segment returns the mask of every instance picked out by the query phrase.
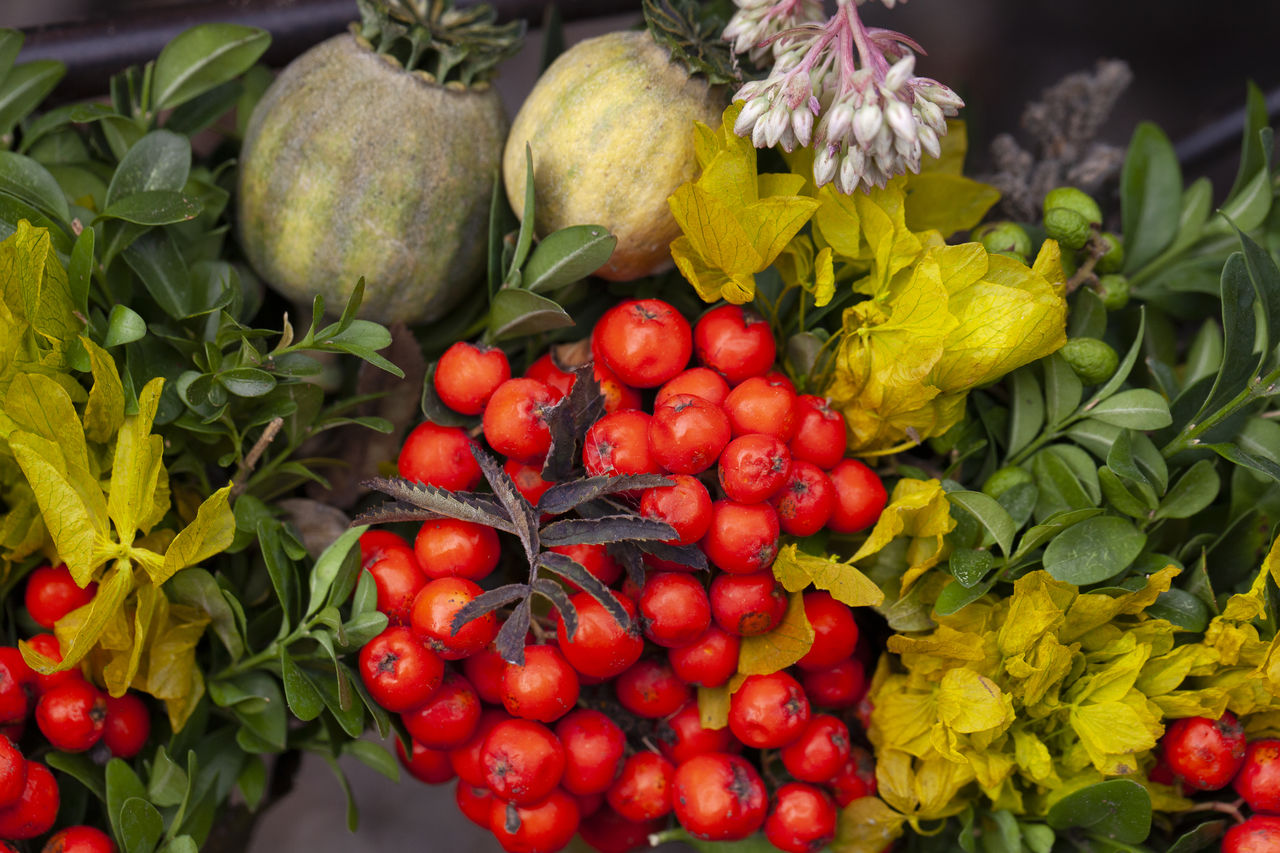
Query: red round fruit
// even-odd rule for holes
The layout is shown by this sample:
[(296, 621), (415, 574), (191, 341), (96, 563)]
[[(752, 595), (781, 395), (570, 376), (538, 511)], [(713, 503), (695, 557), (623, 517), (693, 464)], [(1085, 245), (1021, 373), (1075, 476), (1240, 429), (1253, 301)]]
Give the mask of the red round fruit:
[(638, 823), (626, 820), (609, 808), (604, 807), (581, 821), (579, 828), (580, 836), (587, 844), (599, 853), (630, 853), (636, 849), (649, 847), (649, 836), (665, 828), (667, 822), (662, 819)]
[(501, 628), (495, 613), (491, 612), (465, 623), (455, 632), (453, 626), (453, 619), (459, 611), (483, 592), (475, 582), (462, 578), (442, 578), (427, 583), (415, 598), (411, 616), (413, 631), (434, 651), (446, 660), (457, 660), (478, 652), (492, 642)]
[(717, 624), (711, 624), (702, 636), (689, 645), (668, 650), (668, 658), (674, 671), (680, 679), (692, 685), (711, 688), (723, 685), (736, 673), (740, 646), (740, 637), (723, 629)]
[(507, 663), (504, 675), (503, 705), (512, 716), (547, 723), (557, 720), (573, 708), (579, 696), (579, 681), (576, 672), (555, 645), (531, 645), (524, 648), (525, 660), (524, 666)]
[(474, 733), (478, 725), (481, 709), (478, 697), (469, 682), (462, 675), (448, 671), (439, 686), (425, 703), (405, 712), (401, 716), (406, 728), (416, 741), (431, 749), (449, 750), (464, 744)]
[(864, 666), (855, 658), (847, 658), (825, 669), (802, 671), (801, 676), (806, 693), (814, 704), (820, 707), (835, 709), (845, 709), (855, 707), (866, 692), (867, 682)]
[(49, 838), (42, 849), (42, 853), (116, 853), (117, 848), (113, 840), (105, 833), (97, 828), (85, 825), (78, 825), (65, 828), (56, 833)]
[(809, 650), (796, 664), (802, 669), (809, 670), (826, 669), (851, 656), (857, 644), (859, 631), (851, 608), (832, 597), (829, 592), (813, 590), (805, 593), (803, 597), (806, 616), (814, 631), (814, 641)]
[(386, 614), (391, 625), (406, 625), (410, 623), (413, 601), (427, 581), (412, 550), (389, 549), (379, 552), (379, 556), (368, 563), (365, 568), (373, 576), (376, 592), (376, 606), (379, 612)]
[[(579, 544), (575, 545), (553, 546), (548, 550), (564, 555), (575, 561), (606, 586), (613, 586), (622, 576), (624, 569), (608, 552), (606, 546), (598, 544)], [(566, 581), (570, 587), (576, 591), (581, 591), (579, 587), (570, 581)]]
[(571, 795), (557, 789), (540, 802), (524, 805), (505, 803), (495, 799), (491, 810), (490, 828), (501, 846), (509, 853), (553, 853), (567, 846), (578, 829), (580, 814), (577, 802)]
[(487, 788), (482, 786), (474, 786), (460, 779), (455, 788), (455, 802), (461, 813), (478, 826), (486, 830), (490, 828), (490, 819), (495, 798)]
[(151, 719), (149, 709), (141, 697), (134, 693), (127, 692), (119, 697), (106, 696), (106, 716), (102, 739), (113, 757), (131, 759), (141, 752), (149, 738), (151, 730)]
[(522, 805), (536, 802), (550, 794), (560, 782), (566, 765), (565, 750), (551, 730), (537, 722), (519, 719), (512, 719), (497, 723), (489, 733), (481, 752), (481, 761), (485, 771), (485, 783), (499, 799)]
[(549, 386), (556, 393), (562, 397), (568, 394), (571, 390), (576, 378), (573, 373), (562, 369), (557, 365), (550, 352), (544, 354), (532, 363), (523, 375), (527, 378), (538, 380)]
[(462, 660), (463, 673), (471, 683), (480, 699), (485, 703), (493, 705), (502, 705), (503, 679), (507, 664), (493, 647), (487, 647)]
[(31, 701), (26, 688), (35, 685), (35, 674), (25, 662), (16, 647), (0, 647), (0, 724), (19, 723), (26, 719)]
[(516, 460), (508, 459), (503, 463), (503, 469), (510, 478), (518, 492), (531, 504), (536, 505), (541, 496), (553, 483), (543, 479), (541, 475), (541, 465), (527, 465)]
[(825, 473), (812, 463), (800, 460), (793, 460), (786, 482), (770, 501), (778, 515), (781, 531), (794, 536), (803, 537), (815, 534), (827, 524), (835, 505), (835, 493), (833, 485)]
[(358, 665), (361, 678), (373, 700), (387, 710), (397, 713), (409, 711), (426, 703), (440, 686), (444, 673), (444, 664), (440, 657), (426, 646), (413, 631), (405, 627), (391, 626), (365, 644), (358, 655)]
[(783, 442), (790, 441), (795, 431), (794, 403), (796, 398), (793, 390), (781, 382), (772, 382), (764, 377), (757, 376), (746, 379), (731, 390), (724, 403), (724, 410), (728, 417), (733, 435), (738, 436), (756, 433), (772, 436)]
[[(32, 674), (33, 684), (38, 695), (43, 693), (60, 684), (83, 679), (83, 676), (78, 668), (73, 668), (46, 675), (29, 670)], [(61, 662), (62, 658), (60, 644), (55, 635), (48, 633), (35, 635), (26, 641), (29, 647), (38, 653), (54, 661)]]
[(491, 526), (450, 518), (430, 519), (423, 523), (415, 539), (414, 551), (423, 573), (427, 578), (460, 577), (475, 581), (481, 580), (489, 575), (497, 565), (501, 553), (497, 533)]
[(851, 459), (843, 459), (827, 473), (835, 490), (835, 502), (827, 526), (835, 533), (855, 533), (870, 527), (876, 522), (887, 502), (887, 493), (883, 484), (873, 471), (861, 462)]
[(666, 522), (676, 530), (677, 536), (671, 544), (691, 544), (701, 539), (706, 533), (711, 523), (712, 502), (706, 487), (695, 477), (685, 474), (674, 474), (669, 477), (674, 485), (656, 487), (645, 490), (641, 495), (640, 510), (642, 516)]
[(479, 483), (483, 475), (472, 452), (475, 443), (462, 428), (441, 426), (428, 421), (417, 426), (407, 437), (399, 455), (398, 468), (400, 475), (406, 479), (452, 491), (470, 491)]
[(604, 399), (604, 412), (608, 414), (629, 409), (639, 409), (642, 403), (642, 399), (638, 391), (625, 383), (621, 380), (599, 360), (595, 360), (592, 367), (593, 377)]
[(412, 741), (412, 757), (408, 756), (400, 739), (396, 738), (396, 752), (401, 765), (414, 777), (425, 784), (434, 785), (442, 784), (454, 778), (454, 772), (451, 766), (447, 752), (426, 747), (416, 741)]
[(725, 448), (719, 459), (718, 478), (728, 500), (743, 503), (756, 503), (768, 500), (787, 483), (791, 467), (791, 457), (786, 445), (775, 437), (759, 434), (749, 434), (733, 439)]
[(0, 810), (0, 838), (15, 840), (31, 839), (48, 832), (55, 823), (60, 800), (58, 786), (52, 773), (43, 764), (28, 761), (26, 784), (20, 799)]
[(486, 440), (495, 453), (532, 465), (545, 457), (551, 441), (548, 420), (550, 413), (560, 398), (548, 385), (533, 379), (518, 378), (507, 380), (495, 390), (485, 408), (483, 418), (483, 432)]
[(659, 719), (674, 713), (693, 698), (691, 688), (677, 676), (666, 660), (661, 658), (648, 658), (639, 661), (629, 669), (618, 676), (614, 682), (615, 695), (621, 705), (638, 716), (651, 719)]
[(748, 837), (761, 827), (766, 817), (767, 798), (764, 784), (755, 768), (740, 756), (720, 753), (695, 756), (678, 767), (673, 779), (673, 804), (676, 819), (691, 835), (705, 840), (720, 841), (740, 840)]
[(610, 807), (624, 818), (637, 822), (659, 818), (672, 811), (672, 796), (671, 785), (675, 767), (665, 758), (653, 752), (642, 751), (634, 754), (627, 759), (617, 779), (607, 791), (606, 798)]
[(617, 777), (622, 765), (626, 744), (626, 738), (619, 726), (603, 713), (587, 709), (579, 709), (571, 712), (556, 723), (555, 733), (564, 747), (566, 759), (561, 785), (568, 791), (576, 795), (588, 795), (605, 792)]
[(83, 589), (77, 584), (64, 564), (53, 566), (40, 566), (27, 577), (24, 602), (27, 610), (35, 622), (46, 629), (53, 629), (56, 622), (68, 613), (88, 604), (96, 594), (97, 582), (91, 582)]
[(13, 804), (20, 798), (25, 788), (27, 773), (27, 762), (18, 747), (7, 737), (0, 735), (0, 809)]
[(788, 605), (788, 598), (785, 590), (769, 570), (744, 575), (718, 574), (712, 580), (709, 596), (714, 620), (723, 629), (738, 636), (752, 636), (767, 633), (781, 623)]
[(1280, 816), (1255, 814), (1242, 823), (1232, 826), (1223, 837), (1221, 853), (1275, 853), (1280, 850)]
[(698, 755), (733, 751), (734, 740), (729, 728), (709, 729), (702, 727), (699, 709), (696, 702), (689, 702), (677, 712), (661, 722), (657, 732), (657, 745), (664, 756), (676, 766)]
[(735, 574), (748, 574), (770, 569), (777, 554), (780, 529), (777, 515), (772, 507), (764, 503), (747, 504), (730, 501), (717, 501), (712, 504), (711, 522), (702, 542), (702, 548), (711, 562), (723, 571)]
[(650, 416), (644, 412), (629, 409), (608, 414), (594, 423), (588, 430), (584, 439), (583, 460), (587, 472), (590, 476), (659, 473), (659, 466), (650, 453), (647, 436)]
[(659, 646), (675, 648), (691, 644), (702, 636), (710, 625), (711, 615), (709, 600), (701, 583), (689, 574), (677, 572), (656, 572), (649, 575), (641, 592), (638, 603), (643, 630), (646, 637)]
[(789, 443), (793, 459), (810, 462), (824, 471), (833, 467), (842, 459), (847, 446), (846, 422), (842, 414), (832, 409), (826, 399), (811, 395), (799, 395), (795, 405), (796, 432)]
[(654, 404), (655, 409), (672, 397), (678, 395), (690, 395), (701, 398), (714, 405), (721, 407), (729, 392), (729, 386), (721, 375), (706, 367), (695, 367), (684, 371), (663, 385), (656, 394)]
[(667, 471), (680, 474), (697, 474), (712, 467), (731, 439), (728, 417), (719, 406), (693, 395), (674, 395), (656, 407), (648, 426), (648, 441), (650, 453), (655, 462)]
[(53, 689), (44, 694), (37, 705), (35, 717), (40, 731), (55, 748), (68, 752), (81, 752), (89, 749), (101, 739), (105, 724), (107, 710), (104, 694), (91, 684), (82, 680), (69, 682)]
[(471, 785), (482, 786), (486, 784), (485, 769), (483, 763), (483, 748), (489, 733), (497, 724), (513, 718), (504, 710), (490, 708), (482, 711), (474, 732), (464, 743), (449, 750), (447, 756), (452, 770), (462, 781)]
[(511, 370), (506, 354), (500, 349), (478, 346), (468, 342), (456, 342), (443, 354), (437, 363), (433, 379), (436, 392), (442, 402), (455, 411), (468, 415), (480, 415), (496, 388), (511, 377)]
[(835, 776), (827, 782), (839, 806), (843, 808), (856, 799), (875, 795), (877, 790), (876, 774), (874, 757), (867, 749), (852, 745), (849, 758)]
[(668, 303), (655, 299), (642, 299), (622, 303), (606, 311), (593, 330), (593, 341), (604, 363), (626, 384), (639, 388), (656, 387), (673, 378), (685, 368), (692, 354), (692, 333), (688, 321)]
[(749, 377), (761, 375), (771, 368), (776, 357), (776, 345), (770, 326), (755, 312), (733, 305), (725, 305), (707, 312), (696, 323), (693, 334), (695, 350), (699, 361), (722, 374), (730, 385), (736, 385)]
[(1245, 800), (1254, 812), (1280, 813), (1280, 739), (1268, 738), (1248, 742), (1244, 763), (1234, 780), (1234, 788)]
[(823, 783), (833, 778), (846, 765), (851, 753), (850, 730), (839, 718), (826, 714), (820, 714), (812, 717), (797, 739), (783, 748), (780, 753), (784, 765), (789, 773), (798, 780), (806, 782)]
[(1217, 720), (1201, 717), (1190, 717), (1176, 720), (1168, 726), (1161, 741), (1163, 755), (1176, 776), (1188, 787), (1197, 790), (1218, 790), (1231, 782), (1245, 761), (1246, 741), (1244, 731), (1233, 714), (1226, 712)]
[(811, 853), (825, 847), (834, 837), (837, 818), (836, 806), (829, 795), (812, 785), (801, 783), (789, 783), (780, 787), (775, 794), (774, 801), (764, 825), (765, 836), (772, 845), (787, 853)]
[(388, 530), (376, 528), (371, 528), (359, 537), (359, 545), (361, 556), (361, 566), (365, 569), (391, 551), (399, 551), (412, 553), (412, 548), (407, 541), (397, 534)]
[(611, 593), (629, 617), (629, 626), (620, 625), (611, 613), (593, 597), (586, 593), (578, 593), (570, 599), (578, 614), (577, 630), (571, 640), (568, 636), (563, 621), (557, 618), (557, 636), (560, 649), (573, 667), (583, 675), (600, 679), (612, 678), (632, 666), (645, 648), (639, 629), (635, 606), (631, 600), (616, 593)]
[(780, 748), (786, 746), (800, 737), (810, 719), (810, 706), (802, 687), (793, 677), (783, 671), (768, 675), (749, 675), (730, 699), (729, 726), (734, 735), (747, 746), (761, 749)]

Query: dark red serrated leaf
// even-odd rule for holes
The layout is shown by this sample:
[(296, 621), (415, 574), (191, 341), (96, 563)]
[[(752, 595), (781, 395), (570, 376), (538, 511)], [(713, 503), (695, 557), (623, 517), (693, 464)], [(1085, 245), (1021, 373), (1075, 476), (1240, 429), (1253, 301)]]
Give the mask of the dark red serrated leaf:
[(531, 599), (527, 597), (516, 606), (500, 630), (495, 640), (495, 649), (504, 660), (518, 666), (523, 666), (525, 662), (525, 641), (531, 622)]
[(667, 523), (634, 515), (616, 515), (593, 518), (567, 519), (551, 523), (542, 529), (541, 536), (543, 543), (549, 546), (584, 544), (606, 544), (623, 541), (646, 540), (669, 540), (677, 538), (677, 532)]
[(608, 553), (615, 559), (622, 563), (626, 571), (628, 580), (639, 588), (644, 585), (646, 578), (645, 566), (643, 560), (643, 553), (635, 542), (621, 542), (619, 543), (610, 543), (607, 547)]
[(545, 552), (539, 556), (539, 566), (569, 581), (590, 595), (610, 613), (618, 624), (625, 630), (630, 629), (631, 621), (629, 615), (607, 586), (580, 564), (568, 556), (554, 552)]
[(402, 478), (374, 478), (361, 483), (369, 488), (387, 495), (397, 501), (419, 507), (442, 516), (486, 525), (506, 532), (515, 533), (516, 529), (505, 508), (493, 496), (469, 492), (452, 492), (433, 486), (412, 482)]
[(673, 485), (673, 481), (664, 475), (640, 474), (638, 475), (597, 476), (567, 482), (557, 483), (546, 490), (539, 500), (537, 508), (541, 513), (556, 515), (562, 514), (590, 501), (612, 494)]
[(496, 460), (477, 446), (472, 445), (471, 451), (498, 500), (511, 520), (514, 534), (519, 538), (529, 561), (533, 561), (540, 549), (538, 525), (539, 514), (516, 488), (509, 475)]
[(400, 501), (392, 500), (363, 511), (352, 519), (350, 526), (385, 524), (410, 521), (423, 521), (444, 517), (437, 513)]
[(551, 411), (548, 421), (551, 437), (551, 444), (542, 471), (542, 479), (553, 482), (569, 480), (579, 465), (580, 456), (579, 449), (589, 427), (604, 414), (604, 400), (598, 381), (594, 378), (592, 365), (588, 363), (573, 370), (575, 378), (571, 391)]
[(661, 541), (638, 541), (634, 545), (642, 551), (660, 559), (700, 571), (709, 569), (709, 565), (704, 551), (696, 545), (677, 545)]
[(531, 588), (526, 584), (507, 584), (483, 593), (459, 609), (451, 623), (451, 633), (455, 634), (468, 623), (517, 600), (528, 597)]
[(578, 622), (577, 611), (565, 589), (558, 582), (545, 578), (540, 578), (533, 581), (532, 585), (534, 592), (541, 595), (547, 599), (559, 614), (564, 624), (566, 636), (571, 642), (576, 633)]

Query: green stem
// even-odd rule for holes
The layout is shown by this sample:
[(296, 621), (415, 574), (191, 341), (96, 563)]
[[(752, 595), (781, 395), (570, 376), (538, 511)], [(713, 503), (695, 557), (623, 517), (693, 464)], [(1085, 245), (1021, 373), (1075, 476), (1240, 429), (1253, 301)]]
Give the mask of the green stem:
[(1163, 457), (1169, 458), (1200, 443), (1201, 436), (1231, 416), (1242, 407), (1255, 400), (1270, 396), (1276, 392), (1276, 383), (1280, 381), (1280, 367), (1264, 377), (1255, 377), (1233, 398), (1199, 423), (1189, 425), (1185, 428), (1161, 450)]

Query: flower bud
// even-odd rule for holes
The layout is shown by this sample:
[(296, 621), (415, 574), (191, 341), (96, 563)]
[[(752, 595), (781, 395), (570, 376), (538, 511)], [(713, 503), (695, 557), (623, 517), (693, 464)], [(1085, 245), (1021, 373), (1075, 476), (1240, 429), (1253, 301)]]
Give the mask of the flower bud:
[(853, 108), (847, 102), (841, 101), (828, 110), (826, 114), (826, 131), (829, 139), (837, 143), (846, 140), (853, 128), (855, 115)]
[(851, 147), (845, 154), (841, 161), (838, 176), (836, 181), (838, 189), (845, 194), (852, 194), (858, 187), (862, 179), (865, 163), (865, 156), (860, 148)]
[(835, 177), (840, 165), (839, 146), (828, 145), (821, 148), (815, 156), (813, 171), (815, 185), (820, 187), (831, 182)]
[(910, 107), (902, 101), (894, 98), (889, 101), (885, 111), (885, 118), (895, 134), (902, 139), (912, 143), (916, 138), (917, 132), (917, 126)]
[(919, 123), (924, 126), (930, 128), (938, 134), (946, 134), (946, 119), (941, 109), (933, 102), (918, 96), (913, 105), (919, 117)]
[(781, 102), (772, 107), (769, 111), (759, 122), (757, 126), (763, 125), (765, 129), (764, 133), (765, 147), (772, 147), (778, 144), (782, 136), (790, 124), (791, 111)]
[(806, 107), (793, 111), (792, 116), (791, 128), (795, 138), (801, 146), (809, 146), (811, 139), (813, 124), (813, 113)]
[(883, 128), (883, 114), (878, 105), (874, 104), (868, 104), (859, 108), (854, 115), (852, 124), (855, 138), (860, 145), (866, 145), (877, 136)]
[(925, 126), (919, 128), (918, 133), (919, 141), (924, 151), (928, 153), (931, 157), (938, 158), (941, 156), (940, 140), (932, 127)]
[(915, 55), (908, 53), (892, 65), (885, 77), (883, 86), (891, 92), (895, 92), (903, 86), (913, 75), (915, 62)]
[(746, 136), (756, 125), (760, 117), (768, 111), (770, 104), (766, 97), (755, 97), (746, 103), (735, 122), (734, 133), (739, 136)]

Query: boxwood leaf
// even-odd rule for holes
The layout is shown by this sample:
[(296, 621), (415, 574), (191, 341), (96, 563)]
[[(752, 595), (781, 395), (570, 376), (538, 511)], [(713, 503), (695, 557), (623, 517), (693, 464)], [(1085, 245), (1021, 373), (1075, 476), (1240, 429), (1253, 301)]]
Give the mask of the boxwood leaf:
[(504, 288), (495, 295), (491, 305), (489, 330), (491, 338), (497, 341), (574, 326), (574, 321), (557, 303), (545, 297), (527, 290), (512, 288)]
[(1089, 416), (1110, 424), (1133, 429), (1146, 430), (1160, 429), (1171, 424), (1172, 420), (1167, 401), (1155, 391), (1144, 388), (1136, 388), (1120, 392), (1100, 402), (1092, 410)]
[(0, 137), (7, 136), (20, 121), (36, 108), (55, 87), (66, 73), (66, 66), (54, 59), (25, 62), (10, 69), (0, 82)]
[(1070, 794), (1055, 803), (1049, 810), (1047, 822), (1054, 829), (1081, 827), (1123, 844), (1140, 844), (1148, 837), (1151, 823), (1151, 797), (1144, 787), (1132, 780), (1117, 779), (1093, 784)]
[(191, 160), (191, 147), (187, 138), (166, 130), (156, 130), (142, 137), (128, 149), (115, 171), (108, 187), (105, 201), (108, 207), (121, 199), (139, 192), (157, 190), (181, 191), (189, 178)]
[(1137, 271), (1156, 257), (1174, 238), (1178, 230), (1182, 185), (1182, 177), (1175, 151), (1164, 132), (1152, 122), (1142, 122), (1135, 130), (1128, 148), (1121, 175), (1121, 197), (1122, 231), (1125, 236), (1125, 271), (1131, 273)]
[(95, 220), (118, 219), (141, 225), (156, 226), (188, 221), (197, 217), (204, 210), (198, 199), (170, 190), (145, 190), (128, 195), (107, 206)]
[(0, 151), (0, 191), (9, 193), (48, 214), (61, 224), (69, 225), (71, 217), (65, 196), (54, 177), (38, 162), (23, 155), (7, 151)]
[(317, 689), (305, 672), (298, 666), (289, 653), (287, 647), (281, 645), (280, 654), (280, 662), (282, 679), (286, 700), (292, 713), (301, 720), (306, 721), (314, 720), (324, 710), (324, 702)]
[(1011, 516), (994, 498), (980, 492), (968, 491), (958, 491), (947, 494), (947, 499), (953, 506), (957, 506), (970, 514), (981, 523), (986, 530), (990, 532), (1003, 553), (1007, 555), (1011, 553), (1016, 527)]
[(195, 26), (181, 33), (165, 46), (155, 63), (152, 102), (156, 110), (171, 108), (188, 101), (238, 76), (250, 68), (270, 45), (270, 35), (262, 29), (227, 23), (211, 23)]
[(1154, 518), (1190, 518), (1210, 505), (1218, 495), (1221, 487), (1221, 480), (1212, 462), (1202, 458), (1183, 474), (1170, 490), (1155, 513)]
[(575, 282), (593, 273), (609, 260), (618, 239), (601, 225), (575, 225), (555, 231), (542, 240), (533, 251), (523, 272), (524, 288), (538, 292), (553, 290)]
[(1146, 542), (1146, 536), (1135, 528), (1131, 522), (1115, 516), (1103, 516), (1085, 520), (1061, 532), (1047, 544), (1043, 557), (1044, 567), (1055, 579), (1081, 586), (1097, 583), (1120, 573), (1136, 559)]
[(953, 576), (961, 585), (969, 590), (979, 584), (994, 565), (994, 558), (989, 551), (973, 549), (959, 549), (950, 556), (948, 565)]
[(1187, 631), (1202, 632), (1209, 626), (1210, 614), (1204, 602), (1189, 592), (1177, 588), (1173, 588), (1159, 594), (1154, 602), (1146, 608), (1146, 613), (1155, 618), (1164, 619)]

